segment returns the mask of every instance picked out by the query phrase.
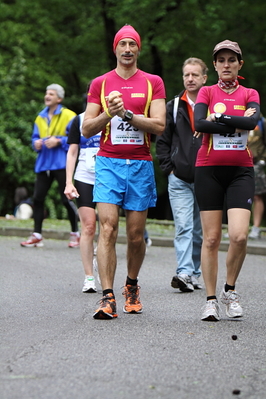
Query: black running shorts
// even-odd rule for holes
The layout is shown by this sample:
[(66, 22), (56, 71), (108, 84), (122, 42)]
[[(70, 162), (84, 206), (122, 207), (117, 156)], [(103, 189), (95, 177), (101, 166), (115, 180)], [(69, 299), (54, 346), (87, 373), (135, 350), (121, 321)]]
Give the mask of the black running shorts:
[(239, 208), (251, 210), (254, 194), (255, 187), (254, 180), (254, 171), (253, 167), (227, 166), (200, 166), (195, 168), (195, 192), (199, 207), (201, 211), (218, 210), (224, 210), (224, 200), (225, 202), (226, 209)]
[(93, 202), (93, 191), (94, 185), (89, 184), (75, 180), (74, 184), (79, 194), (79, 198), (76, 198), (76, 203), (78, 208), (83, 207), (87, 207), (95, 209), (96, 205), (97, 204)]

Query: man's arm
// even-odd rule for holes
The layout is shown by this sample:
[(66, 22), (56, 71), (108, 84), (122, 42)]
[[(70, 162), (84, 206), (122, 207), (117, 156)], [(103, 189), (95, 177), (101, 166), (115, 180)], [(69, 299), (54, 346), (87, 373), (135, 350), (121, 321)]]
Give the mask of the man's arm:
[(107, 114), (106, 112), (100, 112), (101, 110), (101, 106), (95, 103), (87, 103), (87, 105), (84, 117), (82, 128), (82, 133), (84, 137), (88, 138), (98, 133), (105, 128), (105, 126), (109, 123), (111, 119)]
[[(113, 116), (117, 115), (123, 118), (124, 116), (125, 110), (123, 102), (121, 98), (117, 96), (113, 101), (109, 101), (107, 112), (100, 113), (101, 107), (95, 103), (88, 103), (87, 106), (82, 127), (82, 134), (86, 137), (90, 137), (96, 134), (100, 131), (103, 130), (107, 123), (111, 120)], [(151, 102), (150, 109), (150, 116), (147, 118), (134, 114), (133, 118), (128, 123), (142, 131), (160, 136), (163, 132), (165, 128), (166, 118), (166, 108), (164, 99), (156, 99)]]
[(165, 129), (166, 123), (166, 105), (164, 99), (156, 99), (151, 102), (150, 111), (150, 115), (148, 118), (144, 118), (137, 115), (134, 115), (130, 123), (135, 127), (146, 132), (160, 136), (162, 135)]
[[(128, 123), (142, 131), (160, 136), (162, 135), (165, 129), (166, 121), (166, 107), (164, 99), (156, 99), (151, 102), (150, 108), (149, 117), (147, 118), (134, 114), (132, 119)], [(119, 112), (119, 116), (123, 118), (124, 117), (125, 109), (123, 111)]]

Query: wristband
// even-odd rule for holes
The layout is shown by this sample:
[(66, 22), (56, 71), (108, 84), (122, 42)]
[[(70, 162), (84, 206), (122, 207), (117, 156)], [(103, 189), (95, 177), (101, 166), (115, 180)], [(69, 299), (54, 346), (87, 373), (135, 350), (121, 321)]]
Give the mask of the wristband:
[(107, 108), (105, 111), (108, 117), (112, 119), (113, 117), (109, 112)]

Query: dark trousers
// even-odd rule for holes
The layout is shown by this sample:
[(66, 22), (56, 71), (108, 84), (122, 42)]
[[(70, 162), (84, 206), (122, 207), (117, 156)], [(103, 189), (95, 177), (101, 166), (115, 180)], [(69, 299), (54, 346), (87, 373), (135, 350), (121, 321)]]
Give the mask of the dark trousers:
[(66, 174), (65, 169), (60, 169), (58, 170), (48, 171), (37, 173), (36, 178), (33, 200), (34, 200), (34, 209), (33, 213), (34, 223), (34, 232), (41, 233), (42, 231), (42, 225), (44, 217), (44, 206), (45, 198), (50, 188), (53, 181), (56, 180), (58, 183), (60, 196), (63, 204), (66, 208), (68, 213), (68, 217), (71, 225), (71, 231), (78, 231), (78, 215), (77, 210), (73, 202), (67, 199), (64, 193), (66, 178)]

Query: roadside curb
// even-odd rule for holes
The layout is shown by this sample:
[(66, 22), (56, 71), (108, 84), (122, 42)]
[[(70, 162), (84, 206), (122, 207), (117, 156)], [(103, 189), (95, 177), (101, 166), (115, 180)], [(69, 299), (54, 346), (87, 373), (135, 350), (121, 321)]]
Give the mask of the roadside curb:
[[(27, 228), (11, 227), (0, 227), (0, 236), (5, 236), (22, 237), (26, 238), (28, 236), (32, 233), (32, 229)], [(248, 241), (247, 250), (247, 254), (261, 255), (266, 256), (266, 242), (265, 238), (260, 240)], [(43, 229), (43, 237), (46, 239), (69, 240), (69, 231), (64, 231), (48, 229)], [(152, 246), (163, 247), (173, 247), (173, 237), (153, 236), (152, 231), (149, 230), (150, 237), (152, 241)], [(228, 240), (223, 240), (220, 244), (219, 251), (228, 251), (229, 242)], [(119, 234), (117, 239), (117, 243), (126, 244), (127, 240), (125, 234)], [(98, 234), (95, 235), (95, 240), (97, 240)]]

